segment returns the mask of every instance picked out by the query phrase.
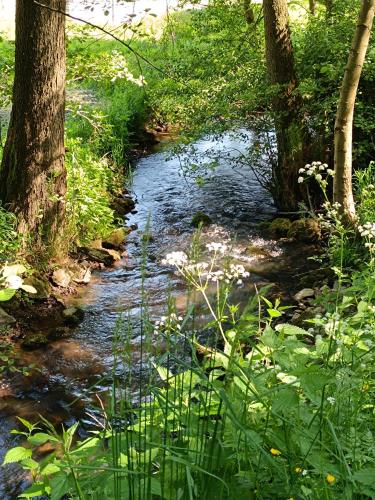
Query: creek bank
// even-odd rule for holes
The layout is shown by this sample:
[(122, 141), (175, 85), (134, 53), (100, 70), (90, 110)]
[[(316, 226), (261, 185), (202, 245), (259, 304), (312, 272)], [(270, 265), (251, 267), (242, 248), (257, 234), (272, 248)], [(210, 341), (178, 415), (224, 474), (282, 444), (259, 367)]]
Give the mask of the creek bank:
[[(69, 298), (82, 292), (84, 288), (91, 282), (93, 271), (114, 268), (121, 259), (127, 256), (125, 249), (126, 238), (132, 230), (125, 226), (116, 229), (102, 240), (98, 240), (86, 247), (78, 247), (62, 262), (51, 263), (49, 268), (45, 273), (39, 272), (25, 278), (24, 283), (34, 288), (37, 292), (33, 295), (17, 294), (11, 301), (2, 303), (0, 310), (0, 339), (12, 344), (20, 344), (23, 349), (39, 349), (47, 346), (50, 342), (69, 337), (73, 331), (84, 319), (84, 310), (79, 307), (72, 307), (68, 306)], [(134, 207), (136, 203), (132, 202), (129, 207)]]

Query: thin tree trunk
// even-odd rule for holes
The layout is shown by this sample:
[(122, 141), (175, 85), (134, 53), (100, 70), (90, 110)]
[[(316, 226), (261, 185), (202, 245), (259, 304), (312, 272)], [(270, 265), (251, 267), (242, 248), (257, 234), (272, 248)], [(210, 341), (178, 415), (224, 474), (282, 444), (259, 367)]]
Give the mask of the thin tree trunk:
[(297, 182), (298, 170), (303, 164), (303, 145), (301, 125), (299, 117), (300, 105), (300, 99), (296, 92), (297, 84), (294, 61), (293, 50), (288, 21), (288, 9), (286, 0), (264, 0), (263, 4), (265, 31), (266, 55), (269, 78), (270, 82), (275, 88), (275, 94), (273, 100), (273, 110), (275, 114), (275, 123), (278, 151), (278, 164), (273, 175), (273, 197), (278, 207), (284, 210), (295, 210), (303, 197), (300, 186)]
[[(0, 201), (17, 215), (20, 233), (31, 236), (33, 243), (49, 245), (55, 241), (64, 219), (64, 198), (66, 191), (66, 173), (64, 163), (65, 152), (64, 143), (65, 67), (65, 16), (35, 5), (32, 0), (17, 0), (16, 9), (16, 32), (15, 77), (13, 92), (13, 105), (7, 139), (0, 171)], [(49, 6), (65, 11), (67, 0), (49, 0)]]
[(244, 12), (246, 21), (248, 24), (252, 24), (254, 21), (255, 20), (254, 11), (251, 4), (253, 2), (250, 0), (243, 0)]
[(326, 9), (326, 17), (329, 18), (331, 17), (333, 9), (333, 0), (327, 0), (325, 1)]
[(309, 6), (310, 14), (313, 16), (317, 15), (316, 14), (316, 0), (309, 0)]
[(375, 11), (375, 0), (362, 0), (356, 31), (353, 39), (350, 53), (341, 88), (335, 123), (334, 138), (335, 147), (334, 152), (335, 171), (334, 184), (334, 201), (340, 203), (342, 212), (352, 219), (355, 217), (355, 207), (352, 189), (352, 137), (354, 110), (356, 97), (360, 78), (369, 42)]

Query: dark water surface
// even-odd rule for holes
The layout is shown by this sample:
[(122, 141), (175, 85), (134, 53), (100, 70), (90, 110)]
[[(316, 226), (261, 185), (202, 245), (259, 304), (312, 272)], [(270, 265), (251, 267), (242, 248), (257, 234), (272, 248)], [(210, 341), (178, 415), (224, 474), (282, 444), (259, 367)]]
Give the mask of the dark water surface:
[[(26, 379), (21, 377), (10, 384), (5, 381), (0, 384), (0, 462), (8, 448), (15, 444), (14, 437), (8, 433), (16, 424), (16, 415), (37, 420), (39, 413), (56, 423), (70, 425), (84, 414), (85, 407), (90, 406), (95, 394), (105, 392), (109, 383), (103, 380), (103, 374), (111, 372), (113, 362), (112, 339), (121, 311), (133, 319), (132, 344), (132, 369), (137, 370), (141, 362), (139, 321), (142, 281), (142, 235), (148, 225), (151, 238), (148, 249), (145, 284), (151, 317), (157, 318), (163, 314), (166, 300), (171, 292), (176, 298), (177, 306), (184, 308), (184, 287), (179, 279), (173, 278), (171, 286), (171, 271), (161, 265), (161, 258), (169, 251), (188, 250), (194, 231), (190, 221), (195, 212), (202, 211), (211, 217), (213, 224), (202, 232), (204, 241), (234, 240), (232, 253), (236, 259), (250, 269), (254, 280), (273, 281), (281, 291), (294, 291), (298, 286), (293, 276), (295, 268), (305, 263), (305, 255), (296, 247), (284, 246), (264, 237), (256, 227), (259, 222), (271, 217), (275, 212), (270, 196), (259, 184), (249, 168), (234, 169), (223, 160), (214, 175), (201, 187), (180, 175), (180, 163), (177, 158), (166, 160), (168, 154), (162, 149), (139, 160), (133, 177), (133, 191), (137, 201), (137, 213), (130, 216), (129, 223), (138, 225), (138, 230), (129, 235), (127, 247), (128, 256), (114, 269), (99, 273), (87, 289), (84, 296), (75, 300), (84, 305), (86, 312), (85, 319), (70, 338), (54, 342), (47, 348), (21, 354), (25, 363), (36, 363), (42, 371)], [(0, 469), (0, 500), (14, 499), (24, 483), (23, 476), (10, 466)], [(227, 135), (220, 141), (200, 141), (196, 146), (202, 153), (209, 148), (231, 152), (235, 156), (245, 149), (252, 137), (250, 133), (240, 139)], [(250, 292), (245, 287), (241, 293), (246, 296)], [(76, 398), (78, 403), (70, 405)]]

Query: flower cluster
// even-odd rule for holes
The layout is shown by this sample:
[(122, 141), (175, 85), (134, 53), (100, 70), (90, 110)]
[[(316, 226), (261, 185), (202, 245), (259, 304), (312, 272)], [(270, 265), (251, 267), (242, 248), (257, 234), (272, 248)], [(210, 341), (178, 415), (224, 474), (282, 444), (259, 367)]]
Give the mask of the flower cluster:
[(210, 258), (209, 262), (200, 261), (196, 262), (189, 260), (188, 256), (184, 252), (176, 251), (168, 254), (162, 261), (162, 265), (169, 265), (177, 268), (178, 273), (194, 285), (200, 287), (205, 286), (210, 282), (216, 283), (220, 282), (228, 284), (235, 282), (239, 285), (243, 284), (243, 279), (248, 278), (250, 274), (242, 264), (234, 264), (232, 263), (223, 265), (221, 269), (218, 264), (218, 261), (226, 252), (228, 248), (227, 244), (214, 242), (205, 245), (209, 252), (214, 254)]
[(166, 255), (165, 259), (162, 260), (162, 265), (168, 265), (176, 267), (182, 267), (188, 264), (188, 257), (185, 252), (180, 251), (176, 251), (170, 253)]
[(154, 333), (157, 334), (163, 331), (167, 330), (176, 330), (180, 331), (181, 329), (181, 322), (183, 321), (183, 317), (181, 316), (177, 316), (177, 314), (173, 313), (172, 313), (167, 316), (161, 316), (160, 320), (155, 321), (154, 326)]
[(209, 252), (220, 253), (223, 255), (225, 254), (228, 249), (228, 247), (226, 244), (213, 242), (212, 243), (208, 243), (206, 246)]
[(222, 281), (228, 284), (235, 279), (238, 285), (242, 284), (242, 280), (250, 276), (250, 272), (246, 271), (243, 265), (235, 264), (230, 264), (228, 269), (222, 270), (212, 271), (207, 274), (208, 280), (214, 282)]
[(302, 174), (298, 178), (298, 183), (303, 183), (306, 179), (310, 177), (314, 177), (319, 182), (323, 182), (323, 174), (327, 175), (332, 176), (334, 175), (334, 171), (328, 167), (327, 163), (315, 162), (310, 163), (312, 164), (307, 164), (303, 167), (299, 169), (299, 174)]
[(363, 225), (360, 225), (358, 228), (359, 231), (361, 236), (367, 240), (365, 244), (366, 247), (371, 251), (375, 251), (375, 223), (368, 222)]

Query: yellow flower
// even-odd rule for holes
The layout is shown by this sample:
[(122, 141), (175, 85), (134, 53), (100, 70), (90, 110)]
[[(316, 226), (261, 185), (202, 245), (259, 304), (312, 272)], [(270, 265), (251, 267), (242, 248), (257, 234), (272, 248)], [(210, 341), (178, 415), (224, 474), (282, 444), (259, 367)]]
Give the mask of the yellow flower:
[(335, 476), (334, 476), (331, 474), (327, 474), (326, 479), (329, 484), (332, 485), (336, 480)]
[(294, 500), (294, 497), (291, 497), (287, 500)]
[(301, 473), (303, 469), (299, 467), (296, 467), (295, 470), (296, 473)]
[(277, 449), (273, 448), (271, 448), (270, 451), (272, 455), (276, 456), (281, 455), (281, 451)]
[(362, 390), (366, 392), (369, 390), (369, 385), (368, 383), (364, 383), (362, 387)]

